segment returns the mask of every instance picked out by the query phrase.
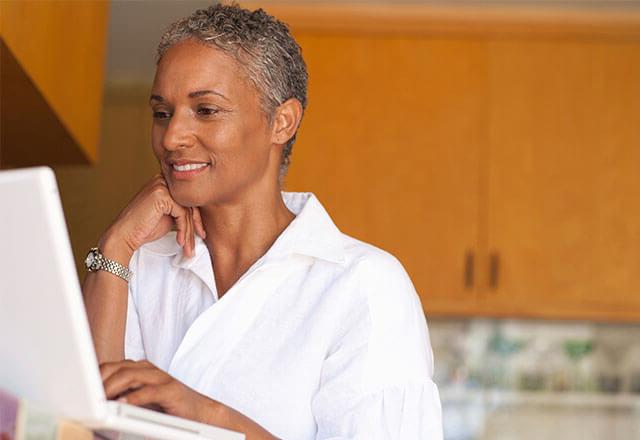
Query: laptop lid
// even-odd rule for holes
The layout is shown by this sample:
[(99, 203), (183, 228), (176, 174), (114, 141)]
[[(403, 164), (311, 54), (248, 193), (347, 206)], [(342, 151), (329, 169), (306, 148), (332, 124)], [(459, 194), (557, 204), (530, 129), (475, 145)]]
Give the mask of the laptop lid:
[(54, 414), (78, 419), (99, 420), (106, 414), (106, 401), (91, 338), (54, 173), (48, 166), (0, 172), (0, 201), (2, 208), (0, 219), (0, 388)]

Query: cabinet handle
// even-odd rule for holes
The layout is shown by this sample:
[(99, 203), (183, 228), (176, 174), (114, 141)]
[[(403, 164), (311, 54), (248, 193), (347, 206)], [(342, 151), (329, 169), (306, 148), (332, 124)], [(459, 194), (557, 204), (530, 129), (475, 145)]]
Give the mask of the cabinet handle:
[(498, 253), (490, 253), (489, 268), (489, 285), (491, 289), (495, 289), (498, 287), (499, 273), (499, 266), (500, 262)]
[(472, 289), (474, 282), (474, 255), (472, 251), (468, 251), (465, 256), (464, 280), (464, 284), (466, 289)]

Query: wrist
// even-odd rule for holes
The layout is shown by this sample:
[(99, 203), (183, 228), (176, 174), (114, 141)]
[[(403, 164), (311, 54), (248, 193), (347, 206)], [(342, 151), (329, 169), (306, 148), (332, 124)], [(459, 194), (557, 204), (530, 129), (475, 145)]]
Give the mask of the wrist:
[(98, 243), (98, 247), (101, 253), (107, 258), (117, 262), (126, 267), (127, 268), (135, 250), (130, 247), (126, 242), (113, 233), (108, 230), (100, 239)]
[(206, 408), (201, 415), (200, 420), (205, 423), (214, 425), (219, 427), (246, 434), (247, 438), (279, 440), (254, 421), (230, 407), (214, 400), (207, 398), (207, 404), (198, 406), (201, 408)]
[(199, 404), (200, 412), (198, 419), (204, 423), (211, 424), (228, 429), (232, 429), (233, 421), (231, 417), (232, 415), (229, 407), (217, 401), (202, 395), (205, 400), (204, 404)]

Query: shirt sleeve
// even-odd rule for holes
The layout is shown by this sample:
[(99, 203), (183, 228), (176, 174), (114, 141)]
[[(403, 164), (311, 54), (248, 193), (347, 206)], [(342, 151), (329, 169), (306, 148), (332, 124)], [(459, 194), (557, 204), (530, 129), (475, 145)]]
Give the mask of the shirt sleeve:
[(142, 337), (140, 324), (135, 299), (137, 294), (138, 266), (139, 252), (135, 251), (128, 268), (134, 273), (129, 283), (128, 290), (128, 300), (126, 322), (124, 348), (125, 359), (136, 360), (141, 360), (146, 358)]
[(395, 258), (386, 253), (366, 260), (358, 266), (362, 303), (351, 314), (343, 334), (323, 363), (320, 386), (311, 403), (318, 430), (316, 440), (403, 439), (438, 440), (443, 439), (441, 408), (438, 390), (433, 380), (433, 356), (425, 317), (417, 294), (405, 270)]

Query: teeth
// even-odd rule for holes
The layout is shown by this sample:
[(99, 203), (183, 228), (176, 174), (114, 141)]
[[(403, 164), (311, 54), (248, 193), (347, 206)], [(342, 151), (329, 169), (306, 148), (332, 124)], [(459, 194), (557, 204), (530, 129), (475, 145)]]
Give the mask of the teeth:
[(173, 169), (177, 171), (187, 171), (199, 169), (206, 167), (209, 164), (205, 163), (194, 163), (190, 164), (180, 165), (173, 164)]

